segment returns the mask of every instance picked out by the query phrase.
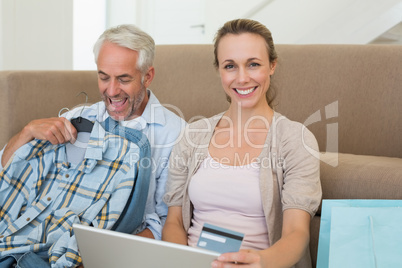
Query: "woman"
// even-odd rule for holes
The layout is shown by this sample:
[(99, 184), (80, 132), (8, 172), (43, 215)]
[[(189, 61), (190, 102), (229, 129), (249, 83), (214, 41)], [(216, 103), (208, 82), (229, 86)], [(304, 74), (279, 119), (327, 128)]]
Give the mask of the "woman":
[(252, 267), (293, 267), (297, 262), (297, 267), (312, 267), (308, 251), (310, 218), (315, 214), (321, 199), (321, 189), (319, 177), (319, 160), (310, 152), (318, 152), (317, 142), (311, 133), (299, 123), (291, 121), (273, 110), (270, 106), (273, 94), (270, 88), (270, 78), (274, 73), (277, 62), (277, 56), (270, 31), (263, 25), (255, 21), (243, 19), (228, 22), (217, 32), (214, 45), (215, 65), (220, 74), (222, 85), (230, 103), (229, 109), (222, 114), (190, 124), (183, 138), (174, 148), (171, 155), (169, 176), (164, 200), (169, 207), (167, 219), (163, 231), (163, 240), (192, 246), (196, 246), (203, 224), (208, 223), (246, 234), (239, 252), (225, 253), (212, 263), (212, 267), (230, 267), (240, 265)]

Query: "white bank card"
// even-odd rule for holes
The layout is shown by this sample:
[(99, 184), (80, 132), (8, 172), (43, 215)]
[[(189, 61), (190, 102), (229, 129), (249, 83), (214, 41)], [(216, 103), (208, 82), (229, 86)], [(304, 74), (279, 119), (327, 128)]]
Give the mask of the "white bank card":
[(201, 232), (197, 245), (198, 247), (214, 251), (221, 253), (231, 252), (235, 252), (239, 251), (242, 241), (244, 237), (244, 234), (224, 228), (205, 223)]

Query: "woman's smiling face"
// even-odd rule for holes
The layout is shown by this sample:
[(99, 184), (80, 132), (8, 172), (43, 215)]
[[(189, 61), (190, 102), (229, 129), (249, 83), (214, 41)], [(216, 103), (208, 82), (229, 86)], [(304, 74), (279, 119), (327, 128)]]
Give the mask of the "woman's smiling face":
[(267, 46), (264, 38), (257, 34), (249, 33), (243, 33), (239, 34), (226, 34), (220, 41), (218, 47), (217, 54), (219, 65), (218, 69), (220, 74), (222, 85), (226, 93), (230, 98), (232, 104), (236, 103), (243, 108), (254, 108), (259, 105), (267, 104), (266, 96), (270, 83), (270, 77), (274, 72), (276, 62), (271, 64), (269, 61)]

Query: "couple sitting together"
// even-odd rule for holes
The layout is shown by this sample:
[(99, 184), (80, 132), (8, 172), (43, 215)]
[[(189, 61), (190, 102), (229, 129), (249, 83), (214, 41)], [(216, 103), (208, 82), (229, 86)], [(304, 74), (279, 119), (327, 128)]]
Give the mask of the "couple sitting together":
[[(223, 253), (212, 263), (211, 267), (311, 267), (309, 248), (309, 225), (321, 201), (321, 189), (319, 177), (319, 159), (309, 151), (319, 149), (314, 136), (299, 123), (291, 121), (272, 109), (274, 90), (269, 86), (278, 58), (270, 31), (260, 23), (246, 18), (226, 22), (218, 31), (214, 41), (214, 64), (220, 75), (223, 89), (230, 104), (229, 109), (215, 116), (189, 124), (162, 106), (149, 88), (155, 74), (153, 64), (155, 45), (151, 37), (133, 25), (122, 25), (106, 30), (93, 46), (98, 76), (98, 85), (102, 101), (88, 107), (71, 110), (59, 117), (33, 120), (11, 139), (1, 152), (0, 195), (0, 267), (74, 267), (83, 265), (71, 224), (78, 223), (196, 247), (204, 222), (246, 234), (239, 252)], [(71, 122), (78, 118), (91, 121), (91, 130), (86, 133)]]

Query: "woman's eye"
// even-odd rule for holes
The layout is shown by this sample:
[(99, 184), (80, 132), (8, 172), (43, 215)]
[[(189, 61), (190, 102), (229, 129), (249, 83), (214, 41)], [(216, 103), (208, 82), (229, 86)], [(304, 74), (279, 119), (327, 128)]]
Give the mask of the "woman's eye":
[(230, 64), (226, 65), (225, 64), (224, 69), (233, 69), (234, 67), (234, 65)]
[(252, 63), (251, 62), (250, 67), (254, 67), (261, 66), (257, 63)]

